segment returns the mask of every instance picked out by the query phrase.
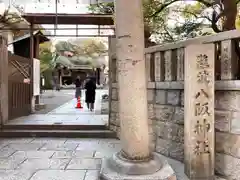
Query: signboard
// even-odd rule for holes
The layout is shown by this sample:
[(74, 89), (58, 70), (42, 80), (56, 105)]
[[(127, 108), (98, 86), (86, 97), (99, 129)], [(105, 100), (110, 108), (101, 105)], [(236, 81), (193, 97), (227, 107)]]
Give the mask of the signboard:
[(40, 95), (40, 62), (39, 60), (34, 58), (33, 67), (33, 90), (34, 96)]
[(185, 125), (185, 139), (184, 141), (188, 143), (185, 146), (185, 164), (186, 172), (190, 179), (203, 179), (207, 180), (214, 179), (215, 173), (214, 174), (215, 152), (215, 130), (214, 126), (215, 122), (214, 115), (214, 101), (215, 103), (214, 91), (215, 77), (214, 79), (215, 71), (214, 65), (215, 59), (215, 44), (204, 44), (202, 45), (190, 45), (185, 48), (185, 72), (184, 93), (186, 94), (184, 103)]

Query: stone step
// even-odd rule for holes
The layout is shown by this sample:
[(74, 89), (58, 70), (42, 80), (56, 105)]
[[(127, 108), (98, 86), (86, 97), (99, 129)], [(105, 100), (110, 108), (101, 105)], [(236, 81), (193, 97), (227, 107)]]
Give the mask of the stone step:
[(0, 137), (9, 138), (14, 138), (37, 137), (52, 137), (71, 138), (116, 138), (116, 133), (112, 131), (108, 130), (16, 130), (8, 129), (4, 129), (0, 131)]
[(43, 130), (106, 130), (109, 128), (105, 125), (85, 125), (63, 124), (7, 124), (3, 126), (3, 129), (8, 130)]

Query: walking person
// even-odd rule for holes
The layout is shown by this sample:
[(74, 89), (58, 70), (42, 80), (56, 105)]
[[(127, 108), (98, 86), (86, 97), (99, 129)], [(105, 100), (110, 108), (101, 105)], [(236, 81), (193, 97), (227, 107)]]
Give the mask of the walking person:
[(90, 111), (93, 111), (94, 107), (95, 100), (96, 90), (96, 84), (93, 78), (94, 77), (88, 77), (87, 81), (86, 79), (85, 88), (85, 101), (87, 105), (88, 109), (90, 109)]
[(81, 81), (80, 76), (77, 76), (76, 80), (75, 81), (75, 88), (76, 86), (75, 91), (75, 97), (77, 100), (80, 96), (81, 99), (81, 83), (82, 85)]

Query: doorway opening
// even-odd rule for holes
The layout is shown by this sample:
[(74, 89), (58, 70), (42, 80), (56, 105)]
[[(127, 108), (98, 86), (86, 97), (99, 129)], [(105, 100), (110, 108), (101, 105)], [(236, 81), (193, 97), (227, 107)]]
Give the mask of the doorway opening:
[[(12, 31), (25, 32), (23, 36), (15, 37), (12, 43), (16, 50), (15, 52), (28, 52), (24, 54), (16, 54), (19, 56), (23, 56), (30, 59), (29, 67), (24, 68), (29, 70), (30, 94), (31, 98), (28, 102), (32, 109), (32, 113), (27, 115), (14, 118), (9, 120), (3, 127), (7, 129), (30, 130), (43, 130), (47, 131), (62, 130), (107, 130), (109, 122), (108, 95), (109, 95), (108, 76), (109, 63), (108, 52), (108, 37), (114, 36), (113, 23), (113, 16), (110, 14), (74, 14), (58, 13), (61, 6), (65, 7), (56, 0), (54, 13), (36, 13), (22, 12), (21, 17), (30, 24), (22, 28), (8, 29)], [(75, 96), (75, 79), (79, 76), (83, 85), (88, 76), (94, 77), (96, 85), (95, 107), (93, 111), (89, 111), (85, 102), (85, 90), (82, 84), (81, 101), (82, 108), (76, 108), (78, 102)], [(46, 45), (51, 45), (51, 61), (43, 67), (41, 63), (45, 60), (43, 55), (48, 52)], [(104, 52), (94, 52), (93, 47), (97, 44), (107, 47)], [(29, 46), (21, 51), (17, 51), (17, 45), (23, 47), (23, 42)], [(90, 52), (87, 48), (92, 48), (91, 54), (86, 54)], [(48, 81), (50, 87), (46, 87)], [(15, 96), (16, 102), (19, 97)], [(21, 94), (22, 90), (17, 93)], [(75, 31), (75, 34), (70, 32)]]

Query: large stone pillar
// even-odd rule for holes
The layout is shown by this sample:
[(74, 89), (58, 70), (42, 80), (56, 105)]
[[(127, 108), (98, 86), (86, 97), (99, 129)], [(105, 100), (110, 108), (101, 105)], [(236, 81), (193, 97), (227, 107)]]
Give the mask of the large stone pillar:
[(1, 35), (0, 38), (0, 127), (8, 121), (8, 53), (7, 40), (7, 36)]
[(185, 116), (184, 129), (185, 136), (184, 141), (186, 142), (184, 151), (185, 157), (184, 159), (185, 163), (185, 172), (191, 180), (214, 180), (214, 169), (215, 153), (214, 149), (215, 145), (214, 110), (214, 74), (215, 49), (214, 44), (204, 44), (202, 45), (191, 45), (185, 49), (185, 86), (184, 88), (185, 92), (184, 110)]
[[(119, 116), (121, 120), (121, 134), (122, 152), (126, 157), (134, 160), (141, 159), (147, 159), (150, 157), (149, 146), (147, 102), (147, 90), (146, 69), (144, 51), (144, 35), (143, 14), (141, 1), (137, 0), (115, 0), (116, 18), (116, 24), (117, 46), (116, 52), (117, 56), (118, 84), (119, 82)], [(127, 3), (129, 7), (125, 7)]]
[(113, 155), (113, 157), (104, 161), (102, 165), (101, 174), (102, 179), (110, 180), (121, 179), (130, 180), (134, 179), (141, 180), (152, 179), (150, 180), (168, 179), (169, 177), (174, 178), (173, 171), (168, 164), (163, 164), (160, 158), (157, 154), (151, 152), (149, 142), (148, 116), (147, 99), (147, 91), (146, 68), (144, 50), (144, 29), (142, 5), (142, 1), (136, 0), (115, 0), (116, 17), (115, 22), (116, 22), (117, 54), (119, 94), (119, 112), (121, 131), (121, 136), (120, 136), (122, 147), (121, 151)]

